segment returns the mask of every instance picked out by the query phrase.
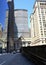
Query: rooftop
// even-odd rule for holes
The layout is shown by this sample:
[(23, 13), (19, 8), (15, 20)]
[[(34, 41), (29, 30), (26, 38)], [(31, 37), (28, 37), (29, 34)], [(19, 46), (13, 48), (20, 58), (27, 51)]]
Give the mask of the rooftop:
[(33, 8), (34, 8), (36, 2), (46, 2), (46, 0), (35, 0), (35, 2)]
[(14, 11), (20, 11), (18, 10), (23, 11), (29, 11), (25, 9), (14, 9)]
[(39, 1), (42, 2), (46, 2), (46, 0), (35, 0), (39, 2)]

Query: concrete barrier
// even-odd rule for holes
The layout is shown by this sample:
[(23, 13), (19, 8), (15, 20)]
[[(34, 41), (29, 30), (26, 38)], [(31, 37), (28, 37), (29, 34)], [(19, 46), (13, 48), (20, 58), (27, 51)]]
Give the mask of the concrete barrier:
[(38, 65), (41, 64), (39, 65), (43, 64), (41, 65), (46, 65), (46, 46), (44, 45), (40, 46), (34, 46), (28, 47), (30, 46), (26, 47), (22, 47), (21, 50), (22, 54), (24, 55), (29, 59), (36, 63), (38, 63)]

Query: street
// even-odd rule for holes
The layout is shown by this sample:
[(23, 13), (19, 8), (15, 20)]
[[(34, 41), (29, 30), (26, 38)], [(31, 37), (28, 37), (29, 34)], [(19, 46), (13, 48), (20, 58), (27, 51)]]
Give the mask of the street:
[(6, 54), (0, 55), (0, 65), (35, 65), (33, 63), (29, 61), (24, 57), (20, 54), (22, 53), (11, 54), (10, 53)]

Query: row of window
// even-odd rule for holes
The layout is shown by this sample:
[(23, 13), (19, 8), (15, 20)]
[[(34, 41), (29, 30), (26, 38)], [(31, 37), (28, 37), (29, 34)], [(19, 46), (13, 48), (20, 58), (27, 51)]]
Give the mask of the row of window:
[(46, 43), (46, 37), (45, 40), (42, 40), (42, 43)]
[[(43, 38), (43, 31), (41, 29), (41, 35)], [(44, 31), (44, 35), (46, 38), (46, 31)]]
[(46, 3), (40, 3), (40, 5), (46, 5)]

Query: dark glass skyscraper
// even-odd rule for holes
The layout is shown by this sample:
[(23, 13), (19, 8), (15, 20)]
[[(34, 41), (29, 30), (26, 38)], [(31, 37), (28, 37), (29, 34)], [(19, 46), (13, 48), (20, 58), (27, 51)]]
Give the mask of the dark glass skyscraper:
[(9, 10), (8, 15), (8, 22), (7, 35), (7, 52), (12, 51), (14, 48), (14, 2), (13, 1), (15, 0), (7, 0), (8, 6), (9, 7), (8, 12)]

